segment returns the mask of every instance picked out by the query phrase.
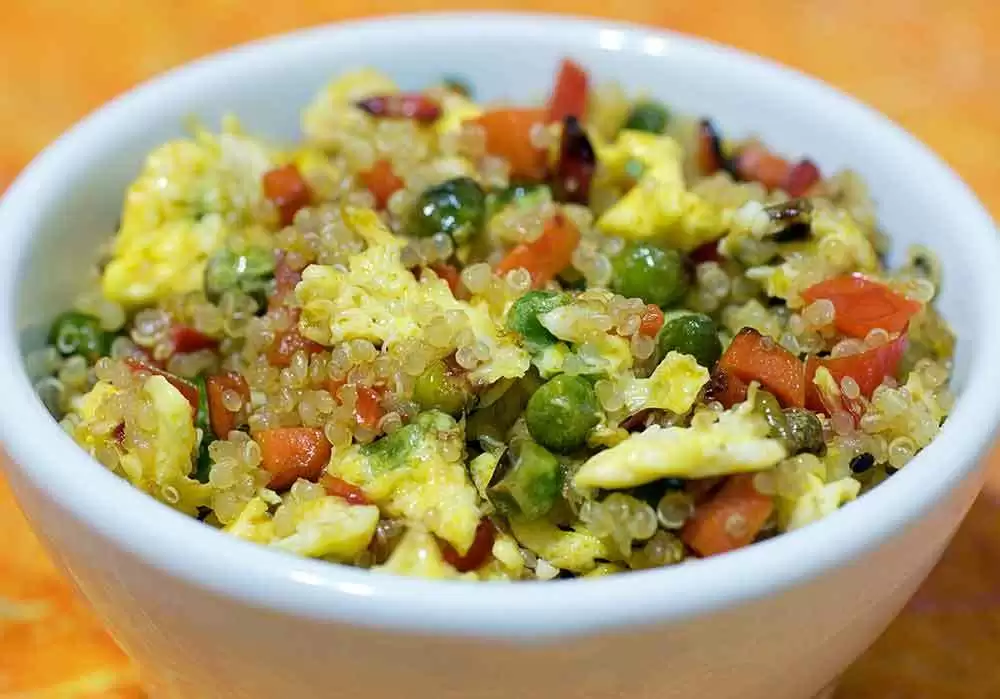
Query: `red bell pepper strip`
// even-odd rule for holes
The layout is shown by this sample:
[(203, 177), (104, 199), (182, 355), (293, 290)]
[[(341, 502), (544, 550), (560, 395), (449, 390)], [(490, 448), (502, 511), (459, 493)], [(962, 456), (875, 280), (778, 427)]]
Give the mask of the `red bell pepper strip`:
[(566, 117), (571, 116), (581, 121), (585, 118), (588, 87), (588, 75), (582, 67), (570, 59), (564, 59), (560, 65), (552, 95), (548, 106), (550, 122), (562, 122)]
[(745, 382), (758, 381), (764, 389), (774, 394), (784, 407), (804, 407), (805, 401), (804, 368), (802, 362), (794, 355), (771, 338), (763, 336), (754, 328), (743, 328), (735, 337), (723, 354), (718, 364), (719, 368)]

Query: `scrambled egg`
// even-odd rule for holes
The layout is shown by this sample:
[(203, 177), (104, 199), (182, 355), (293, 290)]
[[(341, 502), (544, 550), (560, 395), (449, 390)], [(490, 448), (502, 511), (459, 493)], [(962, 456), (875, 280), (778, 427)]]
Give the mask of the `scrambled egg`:
[(781, 441), (768, 437), (770, 428), (764, 417), (753, 412), (751, 402), (745, 402), (721, 414), (718, 419), (710, 424), (697, 420), (689, 427), (662, 427), (654, 425), (613, 447), (598, 453), (585, 462), (573, 477), (576, 487), (617, 489), (637, 486), (667, 477), (702, 478), (763, 470), (786, 458), (786, 449)]
[(404, 243), (387, 229), (373, 210), (346, 208), (343, 213), (345, 220), (368, 244), (366, 250), (351, 257), (346, 271), (333, 266), (313, 265), (306, 268), (295, 292), (303, 307), (299, 330), (310, 339), (329, 346), (349, 339), (366, 339), (387, 346), (405, 339), (420, 338), (431, 316), (453, 313), (472, 330), (478, 340), (490, 349), (489, 359), (470, 372), (470, 381), (481, 384), (490, 384), (505, 378), (519, 378), (529, 369), (529, 355), (506, 330), (494, 320), (485, 301), (464, 302), (456, 299), (445, 282), (433, 275), (424, 275), (419, 282), (400, 262), (400, 252)]
[(819, 520), (831, 513), (847, 502), (855, 499), (860, 492), (860, 484), (855, 479), (847, 477), (827, 484), (815, 474), (806, 474), (807, 485), (805, 492), (793, 500), (778, 498), (779, 516), (784, 523), (783, 531), (790, 531)]
[(652, 408), (667, 410), (679, 414), (686, 413), (695, 403), (701, 390), (709, 379), (709, 372), (690, 355), (671, 351), (664, 358), (649, 377), (644, 379), (636, 378), (626, 379), (625, 391), (625, 407), (629, 414), (645, 409)]
[[(843, 212), (834, 212), (824, 209), (817, 209), (813, 214), (811, 226), (812, 235), (808, 241), (790, 246), (783, 262), (778, 265), (753, 267), (747, 270), (747, 277), (760, 283), (768, 296), (785, 299), (791, 308), (797, 308), (803, 305), (800, 293), (814, 284), (839, 275), (851, 272), (876, 272), (879, 266), (877, 254), (870, 240), (856, 222)], [(720, 249), (726, 254), (735, 243), (735, 239), (726, 239)]]
[(356, 102), (371, 96), (396, 94), (399, 90), (395, 82), (377, 70), (365, 68), (344, 73), (325, 87), (304, 110), (302, 116), (302, 130), (311, 141), (324, 146), (336, 146), (340, 144), (340, 138), (366, 128), (370, 119), (365, 112), (355, 106)]
[(112, 258), (103, 272), (102, 291), (108, 298), (131, 308), (150, 304), (168, 295), (201, 290), (205, 262), (212, 252), (221, 247), (230, 231), (249, 225), (255, 208), (263, 197), (261, 182), (262, 175), (274, 166), (274, 155), (262, 144), (241, 134), (236, 125), (230, 124), (217, 136), (200, 129), (194, 138), (169, 142), (150, 152), (139, 175), (127, 191), (122, 214), (121, 227), (112, 247)]
[(564, 531), (546, 519), (527, 520), (521, 517), (512, 517), (509, 522), (513, 533), (522, 544), (556, 567), (578, 573), (586, 573), (597, 567), (597, 559), (609, 556), (609, 550), (603, 541), (588, 530), (579, 525), (573, 531)]
[(598, 218), (596, 225), (604, 233), (630, 239), (657, 239), (673, 247), (686, 251), (719, 237), (726, 230), (728, 223), (726, 212), (710, 204), (686, 188), (683, 171), (683, 149), (671, 137), (624, 129), (613, 144), (599, 149), (598, 160), (611, 173), (624, 172), (629, 162), (636, 161), (644, 167), (643, 174), (635, 186)]
[[(192, 456), (197, 444), (197, 434), (192, 420), (190, 404), (184, 396), (163, 377), (154, 375), (147, 378), (141, 388), (142, 395), (150, 401), (155, 421), (147, 429), (152, 449), (140, 451), (122, 450), (119, 456), (118, 471), (134, 485), (142, 490), (188, 514), (194, 514), (201, 505), (205, 504), (208, 496), (208, 487), (189, 477), (193, 466)], [(111, 432), (115, 427), (102, 418), (102, 404), (119, 390), (105, 382), (98, 382), (92, 390), (76, 401), (74, 412), (81, 419), (72, 426), (72, 437), (93, 455), (96, 446), (115, 442)]]
[(464, 554), (472, 544), (481, 516), (478, 493), (470, 479), (463, 460), (464, 433), (452, 417), (436, 411), (420, 414), (416, 420), (378, 441), (364, 446), (356, 445), (334, 456), (326, 469), (329, 473), (361, 487), (368, 498), (390, 515), (421, 523), (427, 530), (452, 544), (459, 553)]
[(483, 110), (478, 105), (459, 93), (446, 89), (439, 100), (439, 104), (441, 108), (441, 116), (434, 122), (434, 128), (440, 136), (456, 132), (460, 129), (465, 121), (475, 119), (483, 114)]
[(547, 312), (537, 317), (542, 326), (557, 338), (573, 345), (572, 349), (561, 343), (549, 346), (535, 357), (534, 362), (544, 378), (563, 372), (573, 374), (598, 375), (616, 375), (630, 370), (634, 365), (629, 340), (602, 330), (595, 332), (591, 326), (592, 310), (581, 304), (571, 303)]

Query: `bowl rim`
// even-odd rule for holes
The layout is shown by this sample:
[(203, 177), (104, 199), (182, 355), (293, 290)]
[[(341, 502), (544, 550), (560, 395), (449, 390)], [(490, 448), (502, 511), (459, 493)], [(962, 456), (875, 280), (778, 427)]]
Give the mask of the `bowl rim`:
[[(95, 151), (90, 137), (182, 90), (195, 89), (238, 65), (348, 37), (357, 42), (395, 30), (440, 35), (466, 32), (471, 22), (488, 37), (544, 35), (556, 45), (563, 40), (650, 54), (649, 42), (668, 42), (670, 50), (704, 59), (731, 61), (759, 76), (787, 84), (824, 107), (838, 110), (860, 127), (879, 131), (886, 147), (931, 181), (962, 226), (962, 244), (974, 247), (972, 281), (980, 299), (1000, 297), (1000, 245), (992, 219), (967, 186), (929, 149), (881, 114), (820, 81), (769, 60), (707, 40), (630, 23), (539, 13), (464, 12), (407, 14), (329, 24), (257, 40), (194, 61), (140, 84), (87, 116), (36, 157), (10, 187), (0, 202), (0, 224), (8, 241), (0, 251), (0, 364), (16, 368), (0, 374), (0, 436), (20, 476), (79, 524), (83, 523), (105, 541), (174, 579), (250, 605), (304, 618), (403, 631), (528, 640), (677, 620), (725, 609), (808, 582), (877, 548), (935, 504), (975, 470), (1000, 417), (1000, 363), (990, 362), (990, 349), (1000, 346), (1000, 324), (991, 323), (986, 302), (980, 301), (976, 319), (983, 327), (973, 346), (967, 384), (939, 437), (888, 483), (809, 527), (709, 560), (696, 560), (676, 567), (593, 579), (560, 580), (541, 585), (476, 584), (395, 577), (289, 555), (232, 537), (158, 503), (93, 461), (58, 427), (35, 396), (20, 355), (16, 323), (20, 274), (47, 193), (63, 177), (62, 166)], [(73, 489), (59, 487), (70, 479)]]

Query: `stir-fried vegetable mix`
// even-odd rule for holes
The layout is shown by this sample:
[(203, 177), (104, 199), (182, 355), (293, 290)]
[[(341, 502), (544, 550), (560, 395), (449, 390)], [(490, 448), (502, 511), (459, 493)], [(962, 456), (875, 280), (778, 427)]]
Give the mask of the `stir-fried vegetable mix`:
[(822, 173), (810, 159), (779, 156), (755, 139), (733, 139), (711, 121), (682, 116), (659, 100), (595, 82), (582, 67), (566, 59), (545, 105), (476, 104), (460, 77), (408, 93), (372, 69), (346, 74), (324, 88), (302, 114), (302, 142), (284, 147), (244, 134), (232, 119), (216, 134), (202, 128), (151, 152), (125, 195), (120, 227), (101, 257), (99, 284), (54, 321), (46, 348), (30, 357), (40, 396), (77, 442), (100, 462), (155, 498), (236, 536), (293, 553), (397, 574), (487, 580), (547, 579), (658, 567), (729, 551), (813, 523), (892, 475), (934, 438), (951, 405), (947, 386), (954, 338), (932, 305), (940, 273), (926, 249), (898, 272), (881, 266), (884, 241), (863, 186), (852, 173)]

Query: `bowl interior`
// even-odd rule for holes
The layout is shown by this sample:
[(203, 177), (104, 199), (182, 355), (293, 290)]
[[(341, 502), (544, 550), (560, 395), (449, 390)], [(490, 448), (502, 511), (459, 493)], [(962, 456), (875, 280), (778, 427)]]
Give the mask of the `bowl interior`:
[[(478, 99), (544, 99), (559, 58), (571, 55), (590, 70), (596, 81), (618, 80), (628, 91), (645, 90), (685, 113), (711, 116), (726, 135), (757, 134), (787, 156), (810, 155), (826, 174), (848, 166), (860, 173), (875, 194), (880, 222), (893, 238), (892, 259), (897, 264), (910, 244), (925, 244), (940, 255), (945, 281), (938, 303), (959, 337), (954, 382), (961, 396), (954, 415), (931, 452), (954, 457), (947, 468), (921, 457), (887, 485), (812, 527), (709, 562), (604, 581), (567, 582), (576, 589), (631, 588), (617, 599), (643, 600), (643, 607), (623, 603), (600, 623), (647, 615), (650, 605), (700, 597), (707, 605), (762, 592), (781, 578), (780, 569), (790, 581), (860, 552), (925, 507), (972, 468), (974, 457), (985, 447), (997, 413), (997, 403), (980, 384), (998, 379), (986, 360), (1000, 333), (991, 329), (989, 305), (1000, 292), (1000, 255), (989, 218), (952, 173), (913, 139), (871, 110), (805, 77), (744, 54), (675, 35), (618, 25), (550, 18), (474, 15), (416, 19), (408, 18), (319, 29), (238, 49), (184, 68), (113, 102), (54, 145), (11, 189), (0, 214), (11, 243), (0, 255), (0, 358), (16, 364), (18, 355), (43, 345), (46, 326), (83, 285), (84, 274), (115, 227), (125, 189), (151, 148), (183, 133), (183, 120), (193, 114), (213, 126), (227, 113), (237, 114), (248, 131), (287, 141), (297, 136), (299, 111), (330, 78), (353, 67), (372, 66), (386, 71), (405, 88), (420, 88), (446, 73), (462, 75), (474, 86)], [(79, 479), (80, 486), (115, 492), (119, 507), (98, 511), (83, 500), (52, 493), (85, 520), (102, 519), (105, 530), (180, 571), (183, 554), (167, 540), (170, 531), (186, 526), (187, 547), (198, 547), (207, 561), (220, 546), (238, 547), (246, 565), (267, 565), (276, 570), (307, 569), (315, 580), (371, 582), (357, 572), (322, 563), (297, 562), (218, 535), (117, 484), (99, 465), (86, 461), (31, 397), (20, 365), (0, 385), (22, 400), (20, 413), (0, 406), (0, 428), (9, 448), (44, 489), (59, 479)], [(522, 610), (533, 610), (539, 621), (575, 604), (579, 624), (595, 619), (599, 609), (586, 609), (585, 594), (566, 597), (531, 586), (518, 599)], [(443, 627), (473, 628), (483, 617), (463, 616), (459, 608), (481, 612), (482, 591), (454, 592), (445, 605), (424, 610)], [(421, 590), (421, 582), (379, 580), (379, 589), (390, 594)], [(871, 543), (846, 534), (844, 523), (864, 515)], [(228, 571), (206, 568), (189, 574), (223, 580)], [(492, 617), (498, 626), (514, 626), (497, 604)], [(43, 447), (54, 450), (50, 460), (37, 457)], [(826, 552), (820, 557), (798, 555), (807, 550)], [(379, 613), (392, 616), (383, 596)], [(31, 427), (18, 431), (18, 420)]]

